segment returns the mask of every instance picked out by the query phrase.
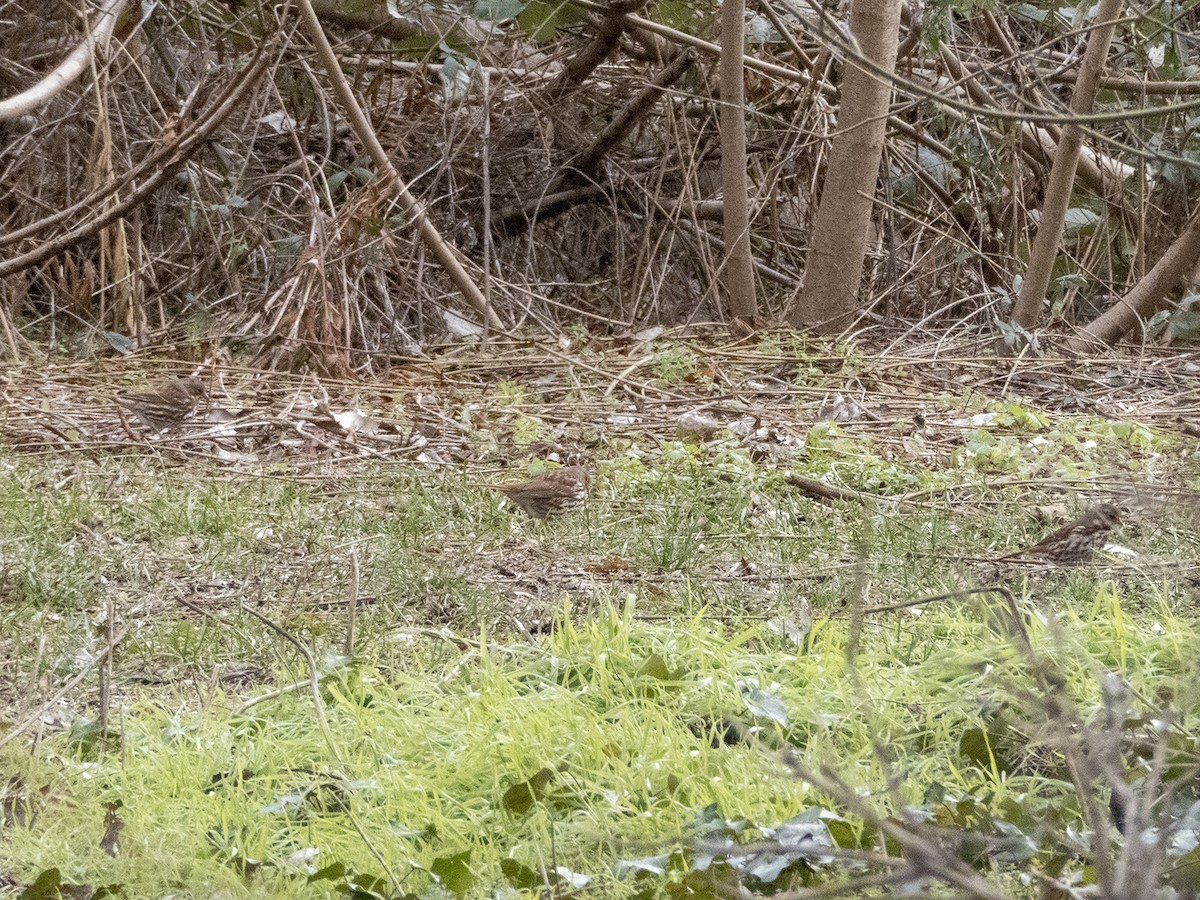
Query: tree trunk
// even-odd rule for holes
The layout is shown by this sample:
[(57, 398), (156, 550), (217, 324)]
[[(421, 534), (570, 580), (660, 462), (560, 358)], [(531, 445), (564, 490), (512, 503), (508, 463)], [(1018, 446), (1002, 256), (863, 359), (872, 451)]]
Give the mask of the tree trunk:
[[(793, 324), (835, 334), (851, 325), (856, 308), (892, 90), (891, 83), (848, 59), (841, 92), (842, 102), (816, 219), (806, 268), (805, 285), (790, 316)], [(850, 13), (850, 27), (862, 56), (889, 74), (895, 70), (902, 0), (853, 0)]]
[[(1069, 123), (1063, 127), (1047, 184), (1045, 198), (1032, 248), (1030, 260), (1013, 312), (1012, 321), (1026, 329), (1034, 327), (1040, 319), (1070, 200), (1084, 135), (1079, 124)], [(1071, 102), (1070, 111), (1077, 116), (1091, 112), (1121, 5), (1121, 0), (1101, 0), (1096, 18), (1097, 25), (1090, 35)]]

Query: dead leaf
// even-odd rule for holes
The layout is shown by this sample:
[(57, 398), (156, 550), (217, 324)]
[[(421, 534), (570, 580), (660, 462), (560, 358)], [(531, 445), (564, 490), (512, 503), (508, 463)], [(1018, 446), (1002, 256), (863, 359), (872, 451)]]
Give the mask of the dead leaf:
[(614, 574), (620, 572), (631, 571), (632, 565), (625, 559), (618, 556), (609, 556), (597, 563), (585, 567), (585, 571), (595, 574)]

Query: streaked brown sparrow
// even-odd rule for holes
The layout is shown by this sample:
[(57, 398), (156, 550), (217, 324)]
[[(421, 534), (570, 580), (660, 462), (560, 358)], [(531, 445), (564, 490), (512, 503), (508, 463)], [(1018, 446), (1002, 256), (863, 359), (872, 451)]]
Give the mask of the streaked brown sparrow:
[(541, 474), (527, 481), (493, 486), (523, 511), (534, 518), (543, 518), (579, 507), (587, 494), (588, 472), (584, 466), (574, 465)]
[(1095, 550), (1103, 546), (1112, 530), (1120, 522), (1120, 511), (1113, 504), (1103, 503), (1090, 509), (1076, 520), (1058, 529), (1032, 546), (997, 558), (995, 562), (1010, 561), (1047, 562), (1062, 567), (1070, 567), (1086, 563), (1090, 560)]
[(117, 397), (117, 403), (132, 413), (143, 423), (156, 431), (177, 427), (195, 414), (201, 405), (209, 399), (203, 380), (194, 376), (163, 382), (144, 392), (122, 394)]

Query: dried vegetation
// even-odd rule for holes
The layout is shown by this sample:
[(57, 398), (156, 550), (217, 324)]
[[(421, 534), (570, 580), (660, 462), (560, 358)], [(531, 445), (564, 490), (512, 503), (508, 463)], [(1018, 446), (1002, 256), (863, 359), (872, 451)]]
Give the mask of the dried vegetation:
[[(504, 22), (356, 22), (330, 2), (316, 4), (372, 135), (488, 300), (487, 314), (464, 300), (346, 111), (304, 28), (276, 8), (186, 2), (147, 5), (117, 25), (110, 63), (0, 127), (0, 353), (28, 358), (33, 347), (88, 360), (0, 375), (0, 439), (21, 459), (4, 473), (23, 493), (5, 511), (3, 579), (5, 751), (22, 772), (0, 785), (0, 826), (13, 838), (0, 883), (53, 893), (114, 871), (132, 893), (185, 886), (250, 895), (269, 877), (282, 896), (323, 880), (343, 894), (406, 897), (410, 882), (468, 897), (485, 883), (561, 895), (586, 865), (612, 895), (827, 896), (944, 889), (961, 896), (1138, 897), (1197, 894), (1194, 567), (1196, 361), (1173, 348), (1123, 364), (994, 359), (988, 325), (1006, 311), (1024, 263), (1083, 32), (1060, 11), (1003, 15), (973, 4), (929, 4), (906, 23), (864, 298), (881, 333), (822, 352), (759, 327), (756, 345), (704, 341), (695, 324), (723, 319), (712, 9), (582, 5)], [(1192, 67), (1200, 12), (1164, 6), (1138, 12), (1114, 45), (1049, 300), (1056, 325), (1085, 321), (1139, 280), (1195, 213)], [(807, 12), (758, 0), (746, 68), (754, 251), (767, 319), (782, 316), (796, 295), (835, 116), (844, 42)], [(959, 584), (976, 544), (985, 556), (1020, 544), (1012, 523), (1031, 495), (1068, 489), (1092, 500), (1120, 495), (1153, 506), (1170, 555), (1031, 585), (916, 596)], [(546, 532), (511, 523), (486, 485), (580, 450), (606, 467), (581, 517)], [(150, 346), (168, 352), (172, 374), (201, 377), (207, 396), (184, 429), (162, 416), (139, 424), (114, 402), (116, 380), (138, 391), (121, 356)], [(30, 2), (13, 2), (0, 22), (5, 96), (35, 83), (80, 37)], [(80, 821), (113, 800), (91, 858), (65, 873), (45, 865), (44, 840), (66, 859), (79, 850)], [(1167, 343), (1189, 333), (1186, 302), (1141, 336)], [(337, 630), (352, 664), (313, 658)], [(691, 343), (658, 341), (661, 323), (690, 326)], [(56, 750), (18, 756), (16, 740), (30, 733)], [(564, 335), (546, 344), (513, 339), (523, 327)], [(153, 710), (109, 722), (135, 696)], [(337, 861), (318, 873), (296, 847)], [(164, 834), (163, 855), (131, 838)], [(350, 800), (369, 827), (344, 827)]]
[[(112, 65), (67, 87), (37, 110), (5, 122), (0, 164), (0, 337), (8, 354), (41, 342), (85, 350), (99, 342), (96, 328), (120, 351), (175, 339), (202, 339), (273, 368), (316, 368), (332, 375), (377, 370), (398, 355), (415, 355), (449, 331), (476, 333), (484, 323), (431, 254), (342, 107), (297, 22), (234, 3), (156, 6), (143, 22), (118, 27)], [(710, 10), (656, 6), (645, 15), (670, 18), (697, 38), (628, 13), (633, 7), (569, 7), (539, 20), (529, 9), (503, 27), (463, 18), (441, 44), (365, 29), (321, 3), (343, 74), (366, 110), (372, 134), (491, 305), (493, 330), (581, 322), (600, 331), (721, 320), (718, 149)], [(1044, 19), (937, 7), (907, 21), (865, 296), (875, 323), (970, 330), (1004, 313), (1025, 259), (1056, 130), (1067, 100), (1081, 32), (1052, 12)], [(1121, 31), (1104, 83), (1105, 115), (1091, 125), (1063, 255), (1048, 299), (1064, 322), (1084, 321), (1136, 282), (1184, 227), (1195, 182), (1188, 108), (1197, 85), (1165, 76), (1188, 71), (1197, 32), (1194, 11), (1150, 14)], [(796, 295), (837, 101), (841, 46), (807, 8), (779, 9), (763, 1), (755, 15), (746, 64), (755, 259), (768, 319), (782, 315)], [(3, 25), (11, 88), (27, 87), (78, 37), (70, 26), (16, 3)], [(1145, 82), (1143, 57), (1165, 52), (1161, 85)], [(1155, 105), (1162, 114), (1121, 121), (1111, 111), (1139, 112)]]

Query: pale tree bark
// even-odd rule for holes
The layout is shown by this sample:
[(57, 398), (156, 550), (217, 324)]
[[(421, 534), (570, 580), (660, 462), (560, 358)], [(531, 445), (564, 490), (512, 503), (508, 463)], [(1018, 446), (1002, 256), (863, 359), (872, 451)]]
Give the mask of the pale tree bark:
[(1093, 349), (1098, 345), (1115, 343), (1162, 307), (1164, 298), (1196, 265), (1200, 257), (1200, 206), (1196, 207), (1181, 234), (1137, 285), (1108, 310), (1083, 329), (1068, 345), (1070, 349), (1080, 351)]
[[(806, 268), (805, 285), (790, 316), (793, 324), (827, 333), (839, 333), (851, 325), (856, 311), (892, 89), (891, 83), (858, 65), (850, 57), (841, 89), (842, 101), (817, 214)], [(861, 56), (889, 74), (895, 70), (902, 0), (852, 0), (849, 23)]]
[(730, 318), (750, 322), (756, 317), (757, 309), (753, 262), (750, 242), (743, 57), (745, 0), (725, 0), (722, 6), (721, 47), (719, 70), (721, 109), (720, 115), (721, 173), (723, 200), (723, 218), (726, 254), (722, 274), (722, 281), (727, 297), (727, 308)]
[(477, 22), (453, 7), (440, 4), (402, 4), (378, 0), (357, 0), (351, 3), (344, 0), (309, 0), (319, 20), (345, 28), (370, 31), (373, 36), (395, 40), (402, 40), (421, 35), (435, 34), (444, 38), (455, 31), (474, 45), (485, 42), (488, 34)]
[[(1012, 322), (1026, 329), (1036, 326), (1041, 315), (1054, 264), (1059, 248), (1066, 214), (1070, 201), (1084, 136), (1079, 124), (1069, 123), (1063, 127), (1047, 183), (1045, 198), (1031, 252), (1030, 261), (1012, 315)], [(1089, 37), (1070, 105), (1071, 112), (1079, 117), (1092, 110), (1106, 59), (1122, 4), (1120, 0), (1101, 0), (1096, 18), (1097, 25)]]
[(84, 40), (62, 60), (56, 68), (32, 87), (15, 96), (0, 101), (0, 121), (12, 120), (40, 108), (91, 67), (97, 65), (96, 56), (105, 50), (125, 5), (125, 0), (106, 0)]

